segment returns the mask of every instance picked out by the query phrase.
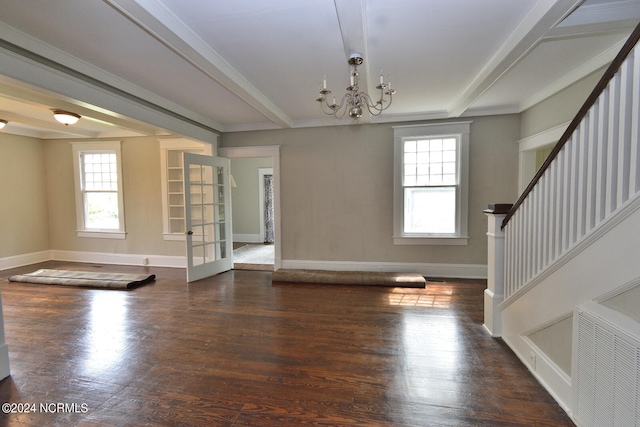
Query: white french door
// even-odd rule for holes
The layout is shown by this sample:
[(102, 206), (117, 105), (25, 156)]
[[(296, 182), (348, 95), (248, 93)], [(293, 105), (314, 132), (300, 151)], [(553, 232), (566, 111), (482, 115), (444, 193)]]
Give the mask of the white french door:
[(230, 160), (225, 158), (206, 156), (185, 152), (184, 156), (185, 186), (185, 208), (187, 255), (187, 281), (191, 282), (230, 270), (233, 264), (233, 258), (231, 231), (231, 206), (229, 178), (230, 174)]

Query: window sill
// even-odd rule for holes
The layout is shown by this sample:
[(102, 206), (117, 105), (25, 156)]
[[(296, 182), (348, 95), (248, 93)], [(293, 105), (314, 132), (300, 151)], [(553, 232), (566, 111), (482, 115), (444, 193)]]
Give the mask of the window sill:
[(453, 245), (468, 245), (468, 236), (463, 237), (459, 236), (420, 237), (418, 236), (414, 237), (402, 236), (394, 236), (393, 239), (394, 245), (440, 245), (444, 246)]
[(183, 233), (163, 233), (163, 239), (166, 241), (186, 241), (186, 235)]
[(77, 236), (83, 238), (93, 238), (114, 239), (118, 239), (122, 240), (126, 239), (126, 232), (118, 231), (84, 231), (80, 230), (82, 231), (77, 231)]

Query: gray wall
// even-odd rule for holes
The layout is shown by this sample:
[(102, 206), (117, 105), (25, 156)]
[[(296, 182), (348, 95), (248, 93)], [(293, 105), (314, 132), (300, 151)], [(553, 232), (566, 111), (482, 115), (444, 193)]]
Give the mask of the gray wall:
[(528, 137), (549, 129), (560, 124), (571, 121), (580, 109), (606, 70), (606, 67), (603, 67), (541, 102), (533, 106), (521, 113), (521, 125), (520, 138)]
[(393, 130), (391, 124), (366, 124), (345, 126), (228, 133), (222, 135), (220, 147), (280, 145), (282, 258), (288, 260), (343, 261), (466, 264), (486, 264), (487, 251), (486, 232), (486, 217), (482, 212), (490, 202), (514, 202), (517, 189), (517, 141), (519, 137), (520, 122), (518, 114), (472, 118), (470, 145), (469, 246), (402, 246), (393, 244)]
[(106, 252), (116, 254), (148, 254), (178, 256), (185, 256), (184, 242), (168, 241), (163, 240), (162, 194), (161, 189), (160, 154), (158, 139), (154, 137), (142, 137), (140, 138), (118, 138), (122, 143), (122, 164), (125, 222), (127, 236), (125, 240), (89, 238), (80, 238), (76, 236), (75, 186), (74, 182), (72, 148), (68, 140), (45, 140), (45, 165), (47, 172), (47, 193), (49, 197), (49, 216), (51, 249), (86, 252)]
[(234, 235), (242, 234), (245, 235), (258, 235), (260, 230), (259, 181), (258, 168), (272, 168), (272, 162), (271, 158), (231, 158), (231, 172), (238, 187), (232, 189), (232, 217), (233, 231)]
[(11, 135), (0, 131), (0, 258), (44, 251), (50, 249), (46, 181), (52, 176), (47, 174), (45, 168), (44, 142), (40, 139)]

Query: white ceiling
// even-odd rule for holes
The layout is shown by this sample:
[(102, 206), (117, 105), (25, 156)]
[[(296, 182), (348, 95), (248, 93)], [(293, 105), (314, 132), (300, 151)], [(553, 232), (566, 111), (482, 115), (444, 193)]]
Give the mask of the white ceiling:
[[(0, 39), (87, 75), (152, 104), (222, 132), (246, 130), (346, 124), (323, 114), (315, 101), (322, 77), (326, 75), (329, 88), (341, 96), (349, 81), (347, 57), (354, 52), (364, 55), (360, 87), (373, 93), (381, 68), (397, 90), (391, 108), (372, 120), (366, 113), (361, 122), (389, 122), (519, 112), (609, 63), (640, 19), (640, 0), (334, 0), (231, 0), (67, 0), (61, 1), (3, 0), (0, 18)], [(0, 118), (11, 122), (2, 132), (52, 138), (154, 135), (172, 132), (129, 119), (122, 112), (50, 91), (3, 75), (0, 63)], [(66, 128), (52, 120), (52, 108), (68, 109), (84, 116), (78, 124)]]

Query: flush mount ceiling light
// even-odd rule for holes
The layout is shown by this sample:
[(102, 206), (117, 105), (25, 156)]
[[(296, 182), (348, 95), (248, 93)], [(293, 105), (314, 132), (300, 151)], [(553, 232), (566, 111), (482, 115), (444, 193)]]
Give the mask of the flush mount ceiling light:
[(54, 118), (59, 122), (66, 126), (75, 124), (81, 117), (80, 115), (62, 110), (53, 110)]
[(369, 94), (359, 91), (358, 83), (359, 73), (357, 67), (364, 62), (363, 57), (359, 54), (352, 54), (347, 61), (351, 68), (350, 81), (350, 86), (346, 88), (347, 92), (342, 98), (339, 104), (337, 104), (335, 95), (331, 103), (328, 102), (327, 97), (331, 92), (327, 87), (326, 77), (323, 81), (322, 88), (319, 92), (320, 96), (316, 99), (320, 104), (323, 112), (328, 115), (332, 115), (339, 119), (343, 117), (345, 113), (355, 120), (359, 119), (362, 115), (365, 107), (372, 116), (378, 116), (385, 110), (390, 107), (392, 100), (392, 96), (396, 91), (391, 88), (391, 81), (384, 83), (384, 77), (381, 71), (379, 84), (375, 88), (380, 90), (378, 101), (374, 102)]
[(8, 123), (8, 121), (6, 120), (0, 120), (0, 129), (3, 129)]

